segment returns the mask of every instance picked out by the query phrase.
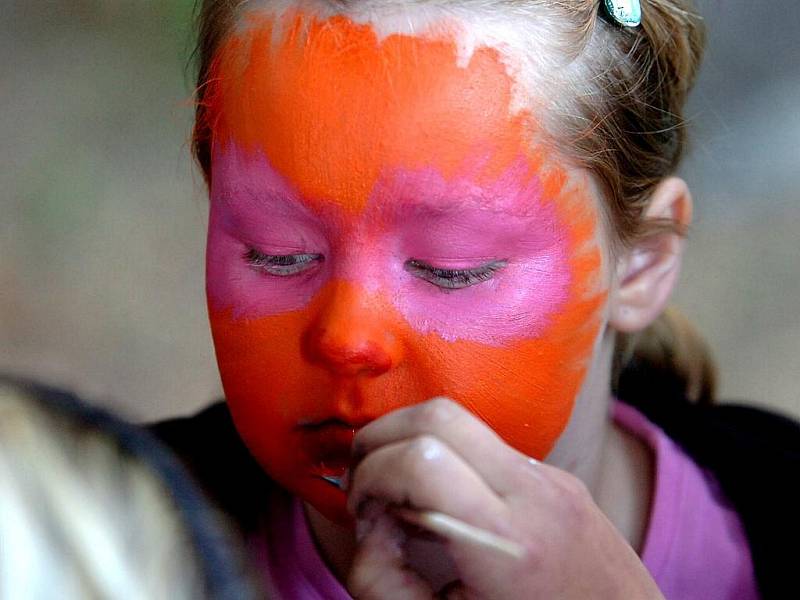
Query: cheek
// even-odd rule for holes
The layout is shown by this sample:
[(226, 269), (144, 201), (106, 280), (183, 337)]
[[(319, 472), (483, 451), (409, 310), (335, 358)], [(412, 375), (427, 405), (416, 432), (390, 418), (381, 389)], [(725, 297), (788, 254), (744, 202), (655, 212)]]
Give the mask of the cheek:
[(567, 424), (574, 402), (593, 357), (593, 352), (601, 324), (598, 315), (604, 302), (604, 295), (599, 295), (589, 300), (578, 303), (554, 319), (552, 324), (540, 338), (523, 341), (501, 348), (462, 341), (448, 342), (430, 335), (421, 347), (418, 358), (419, 370), (432, 375), (437, 382), (435, 393), (445, 395), (458, 401), (482, 419), (508, 443), (524, 453), (540, 459), (546, 456)]
[[(308, 377), (301, 365), (300, 333), (301, 325), (296, 314), (262, 318), (255, 320), (235, 317), (231, 309), (219, 310), (210, 305), (209, 315), (217, 360), (226, 398), (240, 432), (246, 441), (256, 443), (259, 447), (275, 440), (275, 436), (292, 429), (297, 423), (298, 415), (310, 414), (312, 408), (305, 404), (312, 399), (303, 395), (298, 374)], [(281, 455), (284, 449), (276, 448)]]
[(297, 425), (320, 414), (325, 407), (320, 402), (320, 396), (332, 388), (322, 370), (309, 368), (302, 357), (301, 340), (307, 321), (302, 313), (297, 312), (255, 319), (235, 318), (232, 309), (216, 309), (209, 302), (209, 316), (220, 373), (227, 403), (237, 430), (248, 449), (269, 475), (285, 489), (311, 503), (324, 514), (335, 521), (344, 524), (349, 522), (343, 494), (309, 473), (319, 463)]

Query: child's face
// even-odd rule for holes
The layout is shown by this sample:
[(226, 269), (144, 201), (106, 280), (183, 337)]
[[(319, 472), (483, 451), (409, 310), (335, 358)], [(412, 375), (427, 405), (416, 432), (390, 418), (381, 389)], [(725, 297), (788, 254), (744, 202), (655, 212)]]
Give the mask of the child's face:
[(606, 296), (599, 212), (586, 176), (563, 165), (537, 142), (537, 125), (531, 114), (510, 112), (513, 81), (496, 51), (485, 46), (475, 50), (467, 64), (458, 62), (457, 44), (452, 40), (393, 35), (378, 42), (371, 28), (339, 17), (322, 22), (294, 15), (277, 34), (269, 17), (257, 16), (221, 48), (210, 105), (214, 136), (207, 274), (210, 317), (221, 375), (234, 420), (246, 444), (272, 477), (334, 519), (345, 522), (344, 495), (321, 478), (342, 473), (355, 429), (389, 411), (444, 394), (469, 407), (518, 450), (540, 458), (548, 453), (565, 426), (593, 354)]

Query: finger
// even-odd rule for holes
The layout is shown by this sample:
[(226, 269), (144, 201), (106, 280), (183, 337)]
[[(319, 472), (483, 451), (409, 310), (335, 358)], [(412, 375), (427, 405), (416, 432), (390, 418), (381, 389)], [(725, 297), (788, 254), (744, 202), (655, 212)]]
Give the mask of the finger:
[(425, 435), (380, 447), (367, 455), (352, 474), (352, 483), (348, 499), (348, 508), (353, 514), (357, 514), (359, 506), (368, 499), (378, 499), (388, 504), (407, 505), (417, 509), (438, 511), (476, 526), (504, 535), (507, 509), (504, 502), (487, 484), (480, 475), (444, 442), (431, 436)]
[(367, 425), (356, 435), (353, 445), (354, 461), (382, 446), (429, 434), (442, 440), (476, 470), (496, 492), (503, 495), (519, 491), (520, 479), (531, 477), (531, 467), (527, 456), (506, 444), (488, 425), (470, 412), (451, 400), (444, 398), (436, 398), (423, 403), (394, 411)]
[(348, 579), (347, 586), (352, 596), (361, 600), (381, 599), (398, 600), (427, 600), (433, 597), (432, 591), (425, 581), (406, 566), (402, 548), (403, 535), (391, 517), (384, 513), (365, 525), (370, 527), (363, 538), (356, 554)]

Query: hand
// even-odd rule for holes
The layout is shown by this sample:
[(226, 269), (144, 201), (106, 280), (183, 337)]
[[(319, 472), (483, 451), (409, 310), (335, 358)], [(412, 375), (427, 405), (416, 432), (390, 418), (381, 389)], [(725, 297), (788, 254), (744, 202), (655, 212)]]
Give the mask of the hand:
[(388, 414), (363, 428), (354, 439), (354, 462), (347, 506), (358, 520), (360, 542), (347, 585), (357, 599), (415, 599), (439, 597), (425, 579), (407, 565), (403, 550), (404, 530), (392, 512), (393, 505), (437, 511), (516, 542), (523, 550), (523, 558), (515, 559), (486, 547), (455, 538), (444, 540), (444, 547), (455, 565), (460, 579), (443, 594), (446, 598), (549, 599), (664, 599), (638, 556), (599, 509), (583, 484), (568, 472), (532, 460), (504, 443), (486, 424), (454, 402), (440, 398)]

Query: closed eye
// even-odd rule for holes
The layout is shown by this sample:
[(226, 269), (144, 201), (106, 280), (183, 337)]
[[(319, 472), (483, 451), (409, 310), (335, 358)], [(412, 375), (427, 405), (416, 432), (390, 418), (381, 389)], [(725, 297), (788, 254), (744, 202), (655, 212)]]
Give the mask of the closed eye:
[(507, 260), (500, 260), (492, 261), (481, 266), (470, 269), (451, 269), (435, 267), (422, 261), (411, 259), (404, 264), (406, 270), (415, 276), (443, 289), (463, 289), (492, 279), (496, 273), (507, 265)]
[(322, 262), (324, 258), (322, 254), (308, 253), (304, 253), (284, 255), (271, 255), (262, 253), (250, 247), (244, 255), (244, 258), (248, 265), (258, 270), (271, 275), (284, 277), (298, 274)]

